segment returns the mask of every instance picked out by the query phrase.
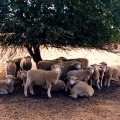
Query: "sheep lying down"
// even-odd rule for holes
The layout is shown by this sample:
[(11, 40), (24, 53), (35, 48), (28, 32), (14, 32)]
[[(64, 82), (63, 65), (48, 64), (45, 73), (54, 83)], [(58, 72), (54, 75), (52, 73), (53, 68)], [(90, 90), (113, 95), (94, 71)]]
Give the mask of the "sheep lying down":
[(71, 76), (69, 79), (69, 84), (73, 86), (70, 93), (72, 94), (70, 96), (73, 98), (77, 98), (79, 96), (84, 96), (89, 97), (93, 95), (94, 93), (94, 89), (85, 82), (81, 81), (76, 77), (75, 76)]
[(33, 85), (37, 85), (46, 86), (47, 88), (47, 94), (49, 98), (53, 97), (51, 95), (51, 89), (52, 85), (56, 84), (58, 80), (61, 70), (62, 67), (60, 65), (54, 64), (56, 65), (51, 66), (51, 70), (49, 71), (37, 69), (35, 70), (30, 70), (27, 72), (27, 76), (26, 83), (24, 85), (24, 94), (27, 98), (28, 94), (27, 91), (29, 87), (30, 93), (30, 94), (34, 94), (33, 87)]
[(13, 92), (14, 78), (12, 75), (6, 75), (6, 79), (4, 80), (0, 80), (0, 94), (5, 94), (12, 93)]

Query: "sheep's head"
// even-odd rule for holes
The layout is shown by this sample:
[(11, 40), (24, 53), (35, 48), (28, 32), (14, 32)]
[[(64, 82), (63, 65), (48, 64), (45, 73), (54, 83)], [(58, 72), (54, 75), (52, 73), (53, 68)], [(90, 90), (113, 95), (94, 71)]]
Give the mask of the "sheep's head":
[(82, 68), (82, 64), (81, 63), (76, 61), (74, 64), (73, 64), (76, 69), (79, 70)]
[(20, 72), (21, 74), (21, 79), (26, 79), (27, 77), (27, 71), (24, 70)]
[(94, 68), (91, 66), (87, 66), (83, 69), (87, 70), (90, 74), (93, 74), (94, 72)]
[(105, 72), (106, 72), (106, 71), (108, 67), (106, 66), (100, 65), (99, 68), (100, 71)]
[(7, 60), (9, 61), (5, 61), (10, 65), (13, 65), (11, 64), (16, 63), (12, 60)]
[(7, 75), (5, 76), (6, 80), (5, 78), (7, 84), (13, 84), (14, 80), (14, 77), (11, 75)]
[(60, 65), (56, 64), (52, 66), (51, 65), (51, 70), (57, 73), (60, 73), (62, 68), (64, 68)]
[(96, 64), (92, 64), (91, 66), (95, 69), (93, 70), (98, 70), (99, 68), (100, 67)]
[(31, 61), (31, 57), (29, 56), (25, 56), (27, 57), (23, 57), (25, 58), (27, 63), (30, 63)]
[(80, 81), (77, 77), (73, 76), (68, 76), (68, 81), (70, 85), (73, 85)]

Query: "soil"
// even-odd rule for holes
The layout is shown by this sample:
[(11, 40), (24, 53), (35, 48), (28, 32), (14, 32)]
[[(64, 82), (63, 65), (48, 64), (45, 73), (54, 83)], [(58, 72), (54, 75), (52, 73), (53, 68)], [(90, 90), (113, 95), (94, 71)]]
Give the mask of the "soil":
[[(68, 94), (63, 91), (61, 92), (52, 92), (52, 98), (48, 99), (46, 92), (47, 91), (42, 88), (38, 86), (34, 86), (35, 95), (30, 95), (29, 93), (29, 97), (26, 98), (23, 93), (22, 81), (18, 79), (16, 81), (15, 79), (14, 91), (12, 94), (4, 95), (0, 95), (0, 120), (120, 120), (120, 84), (112, 82), (112, 86), (108, 87), (104, 87), (100, 90), (99, 90), (95, 87), (94, 86), (95, 93), (92, 97), (88, 98), (84, 98), (80, 97), (76, 99), (70, 98)], [(0, 71), (0, 79), (4, 79), (5, 73), (3, 68), (1, 68)]]

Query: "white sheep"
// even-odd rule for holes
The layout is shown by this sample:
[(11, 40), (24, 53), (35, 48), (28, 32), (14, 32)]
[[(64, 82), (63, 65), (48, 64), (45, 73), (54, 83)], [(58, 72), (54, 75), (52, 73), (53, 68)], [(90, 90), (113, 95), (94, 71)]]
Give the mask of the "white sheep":
[(4, 80), (0, 80), (0, 94), (5, 94), (12, 93), (14, 88), (13, 86), (14, 84), (14, 77), (11, 75), (6, 75), (6, 79)]
[[(91, 66), (87, 66), (87, 68), (86, 66), (84, 70), (73, 70), (68, 72), (67, 75), (68, 78), (72, 76), (75, 76), (76, 77), (80, 80), (85, 82), (89, 82), (88, 81), (90, 77), (93, 73), (94, 72), (94, 68)], [(68, 83), (67, 81), (67, 85), (66, 92), (68, 89)]]
[(26, 71), (30, 70), (32, 66), (31, 57), (29, 56), (27, 56), (23, 58), (20, 62), (20, 68), (21, 72), (22, 70), (26, 70)]
[(7, 75), (13, 75), (15, 78), (16, 69), (16, 65), (14, 61), (13, 60), (10, 60), (6, 61), (7, 63), (5, 67), (6, 76)]
[(25, 82), (26, 84), (27, 75), (27, 71), (25, 70), (21, 71), (20, 70), (21, 76), (21, 80), (22, 78), (23, 82), (22, 86), (24, 86)]
[(106, 71), (105, 74), (105, 84), (104, 85), (109, 87), (110, 85), (111, 80), (118, 81), (120, 81), (120, 66), (118, 65), (114, 65), (116, 66), (108, 66)]
[(94, 68), (94, 71), (90, 78), (90, 83), (91, 87), (93, 82), (96, 86), (96, 83), (99, 90), (100, 88), (99, 84), (100, 82), (100, 75), (99, 66), (96, 64), (92, 64), (94, 65), (90, 65)]
[(93, 95), (94, 93), (94, 89), (85, 82), (81, 81), (76, 77), (74, 76), (72, 76), (68, 78), (68, 80), (69, 84), (73, 86), (70, 93), (72, 94), (70, 96), (73, 98), (77, 98), (79, 96), (84, 96), (89, 97)]
[(29, 86), (30, 93), (33, 94), (34, 94), (33, 90), (32, 86), (33, 88), (33, 84), (44, 86), (48, 87), (47, 88), (47, 94), (49, 98), (53, 97), (51, 95), (51, 89), (52, 85), (57, 83), (61, 70), (62, 67), (60, 65), (54, 64), (56, 65), (51, 66), (51, 70), (49, 71), (42, 70), (38, 69), (34, 70), (29, 70), (27, 73), (27, 78), (26, 82), (24, 86), (24, 95), (27, 97), (28, 96), (27, 91)]

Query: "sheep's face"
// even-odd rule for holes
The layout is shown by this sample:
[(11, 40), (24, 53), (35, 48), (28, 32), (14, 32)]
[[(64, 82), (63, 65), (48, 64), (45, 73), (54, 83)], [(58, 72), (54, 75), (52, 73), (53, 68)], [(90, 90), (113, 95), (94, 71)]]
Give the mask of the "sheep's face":
[(57, 72), (55, 73), (60, 73), (62, 68), (62, 66), (58, 65), (53, 65), (52, 67), (51, 65), (51, 70)]
[(79, 70), (83, 67), (82, 66), (80, 62), (76, 62), (75, 64), (74, 62), (74, 67), (78, 70)]
[(95, 73), (94, 72), (94, 68), (92, 66), (88, 66), (84, 68), (86, 69), (84, 70), (86, 70), (91, 74)]
[(93, 70), (98, 70), (99, 68), (100, 67), (96, 64), (92, 64), (94, 65), (90, 65), (95, 69)]
[(14, 77), (11, 75), (6, 75), (6, 82), (9, 84), (13, 83)]
[(11, 65), (15, 62), (13, 60), (10, 60), (6, 61), (9, 65)]
[(68, 80), (70, 85), (72, 85), (76, 84), (79, 80), (77, 77), (73, 76), (68, 76)]
[(30, 63), (31, 62), (31, 58), (32, 57), (28, 56), (26, 57), (25, 58), (27, 63)]
[(104, 66), (99, 66), (99, 70), (103, 72), (107, 72), (106, 71), (108, 67)]
[(21, 71), (21, 79), (23, 79), (27, 77), (27, 71)]

